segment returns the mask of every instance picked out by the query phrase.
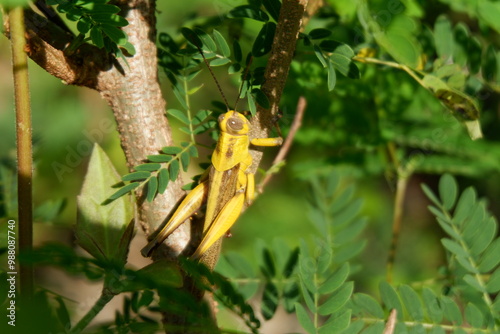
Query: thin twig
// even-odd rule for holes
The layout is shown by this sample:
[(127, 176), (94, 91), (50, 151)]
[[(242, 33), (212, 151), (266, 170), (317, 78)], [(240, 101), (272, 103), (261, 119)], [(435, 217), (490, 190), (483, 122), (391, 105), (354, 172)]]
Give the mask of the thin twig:
[(393, 334), (395, 330), (395, 327), (397, 319), (397, 311), (396, 309), (392, 309), (388, 318), (386, 325), (384, 329), (383, 334)]
[(393, 270), (395, 259), (397, 246), (401, 229), (404, 208), (403, 208), (405, 199), (406, 191), (408, 183), (411, 173), (401, 172), (401, 167), (397, 173), (397, 177), (396, 192), (394, 202), (394, 212), (392, 230), (392, 236), (387, 263), (387, 267), (386, 278), (388, 282), (392, 282)]
[[(289, 132), (288, 135), (275, 158), (271, 166), (276, 166), (284, 160), (290, 149), (294, 138), (296, 133), (301, 126), (303, 117), (307, 104), (307, 100), (302, 96), (300, 96), (297, 105), (296, 113)], [(262, 193), (264, 187), (270, 180), (275, 173), (268, 173), (260, 183), (258, 186), (258, 192)]]
[[(33, 168), (32, 159), (32, 128), (30, 104), (29, 89), (28, 67), (27, 58), (25, 51), (26, 42), (25, 37), (24, 14), (22, 7), (16, 7), (10, 11), (9, 15), (11, 38), (14, 81), (16, 116), (17, 153), (18, 165), (18, 217), (19, 249), (23, 251), (32, 251), (33, 229), (32, 223), (33, 219), (32, 192), (32, 172)], [(29, 300), (33, 294), (33, 266), (24, 264), (20, 268), (20, 288), (22, 296)]]

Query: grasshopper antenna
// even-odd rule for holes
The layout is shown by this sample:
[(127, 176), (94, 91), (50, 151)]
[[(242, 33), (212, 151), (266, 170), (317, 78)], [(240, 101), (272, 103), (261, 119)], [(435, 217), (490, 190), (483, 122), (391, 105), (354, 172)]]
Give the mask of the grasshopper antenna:
[(239, 93), (236, 100), (234, 109), (236, 110), (238, 102), (239, 102), (241, 94), (242, 89), (246, 79), (249, 72), (250, 67), (253, 60), (253, 56), (250, 54), (249, 60), (247, 61), (247, 65), (244, 73), (239, 91)]
[(229, 105), (225, 96), (211, 68), (204, 54), (202, 49), (198, 46), (197, 47), (211, 75), (214, 80), (217, 87), (225, 103), (227, 109), (229, 110)]

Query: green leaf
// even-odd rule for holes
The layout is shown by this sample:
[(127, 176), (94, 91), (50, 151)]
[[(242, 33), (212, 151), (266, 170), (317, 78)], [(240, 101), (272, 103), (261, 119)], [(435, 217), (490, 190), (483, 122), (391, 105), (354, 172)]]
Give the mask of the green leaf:
[(328, 63), (328, 90), (332, 92), (335, 87), (336, 83), (336, 74), (333, 63), (334, 62), (330, 61)]
[(152, 176), (149, 180), (147, 184), (147, 197), (146, 197), (148, 202), (152, 202), (154, 199), (156, 195), (158, 188), (158, 180), (156, 176)]
[[(370, 325), (363, 330), (362, 334), (378, 334), (383, 333), (384, 327), (384, 323), (379, 323), (381, 322)], [(394, 332), (397, 333), (399, 332)]]
[(315, 334), (316, 330), (312, 321), (303, 306), (299, 303), (295, 303), (295, 311), (296, 309), (297, 318), (302, 327), (310, 334)]
[[(111, 195), (113, 191), (112, 185), (120, 182), (120, 177), (103, 150), (96, 143), (91, 155), (87, 172), (79, 196), (77, 197), (78, 217), (75, 233), (79, 245), (95, 258), (108, 261), (113, 259), (122, 265), (126, 263), (129, 245), (133, 234), (133, 227), (131, 223), (133, 216), (133, 209), (130, 203), (130, 197), (120, 197), (137, 187), (140, 183), (132, 183), (127, 185)], [(114, 201), (105, 206), (101, 205), (107, 198)]]
[(468, 48), (470, 39), (469, 34), (469, 30), (467, 26), (461, 22), (456, 24), (453, 32), (454, 34), (455, 48), (454, 46), (453, 58), (454, 62), (462, 67), (466, 66), (468, 57)]
[(427, 333), (432, 334), (446, 334), (445, 330), (441, 327), (433, 326), (435, 327), (432, 327), (430, 331)]
[(356, 293), (355, 295), (354, 293), (352, 300), (356, 306), (360, 308), (364, 311), (377, 318), (380, 319), (384, 318), (384, 312), (382, 308), (378, 302), (372, 297), (369, 295), (361, 293)]
[(283, 270), (282, 274), (284, 278), (289, 278), (294, 272), (298, 262), (299, 254), (299, 249), (298, 247), (293, 250), (293, 251), (289, 252), (289, 256), (283, 268)]
[(424, 317), (422, 304), (416, 292), (412, 288), (407, 285), (403, 285), (399, 287), (400, 295), (402, 299), (404, 305), (408, 313), (412, 319), (418, 322), (422, 322)]
[(137, 171), (139, 172), (135, 172), (124, 175), (121, 179), (123, 181), (130, 181), (143, 180), (149, 178), (151, 175), (151, 173), (147, 171)]
[(441, 207), (442, 206), (440, 201), (436, 196), (432, 190), (425, 184), (421, 184), (421, 187), (424, 192), (429, 199), (435, 204), (439, 207)]
[(195, 158), (198, 157), (198, 151), (195, 145), (191, 145), (190, 147), (189, 145), (188, 152), (190, 156)]
[(318, 313), (322, 315), (328, 315), (338, 311), (341, 307), (345, 305), (349, 299), (352, 293), (354, 286), (353, 282), (347, 282), (330, 296), (327, 301), (322, 304), (318, 309)]
[(163, 194), (165, 191), (168, 185), (169, 181), (169, 173), (168, 169), (164, 168), (161, 168), (158, 173), (158, 193)]
[(456, 242), (450, 239), (444, 238), (440, 240), (442, 241), (441, 242), (445, 248), (453, 254), (458, 257), (462, 257), (467, 258), (469, 255), (465, 249), (460, 245)]
[(490, 277), (486, 285), (486, 290), (490, 293), (495, 293), (500, 291), (500, 268), (497, 268), (497, 269)]
[(217, 47), (215, 42), (209, 34), (203, 30), (199, 28), (194, 28), (194, 32), (199, 38), (202, 42), (204, 47), (203, 50), (206, 50), (210, 52), (215, 53), (217, 52)]
[(312, 30), (308, 33), (309, 37), (314, 40), (315, 39), (321, 39), (329, 37), (332, 33), (332, 31), (328, 29), (321, 28), (317, 28)]
[(199, 110), (196, 114), (192, 119), (192, 123), (193, 125), (197, 125), (201, 123), (207, 119), (212, 113), (210, 110)]
[(210, 66), (215, 67), (219, 66), (223, 66), (231, 62), (230, 59), (226, 58), (217, 58), (210, 61)]
[(301, 295), (300, 292), (299, 285), (295, 282), (290, 281), (286, 283), (285, 282), (283, 289), (282, 297), (283, 302), (283, 306), (286, 312), (291, 314), (294, 310), (294, 304), (299, 300)]
[(93, 13), (91, 16), (94, 21), (98, 22), (100, 26), (105, 25), (113, 26), (118, 27), (123, 27), (128, 25), (128, 21), (124, 18), (118, 15), (106, 13)]
[(154, 282), (156, 287), (167, 286), (176, 288), (180, 288), (182, 285), (182, 276), (179, 267), (172, 262), (167, 260), (161, 259), (150, 264), (144, 267), (137, 271), (137, 273), (140, 277), (144, 277), (149, 279)]
[(85, 34), (92, 28), (92, 22), (89, 18), (83, 17), (77, 22), (77, 29), (80, 33)]
[(257, 36), (252, 47), (252, 55), (255, 57), (260, 57), (266, 55), (271, 50), (273, 42), (276, 29), (276, 24), (273, 22), (266, 22), (262, 27)]
[(468, 323), (473, 327), (477, 328), (481, 328), (482, 327), (484, 322), (484, 318), (481, 311), (478, 307), (471, 303), (468, 303), (465, 309), (465, 318)]
[(119, 12), (120, 12), (120, 8), (114, 5), (106, 4), (95, 2), (89, 2), (87, 3), (83, 3), (80, 5), (79, 3), (79, 6), (88, 11), (91, 13), (108, 13), (115, 14)]
[(279, 18), (279, 15), (281, 7), (281, 2), (278, 0), (267, 0), (262, 2), (264, 3), (263, 4), (268, 13), (272, 16), (273, 19), (277, 22)]
[(379, 289), (381, 297), (387, 309), (397, 309), (398, 319), (403, 319), (403, 310), (402, 305), (397, 293), (394, 289), (389, 283), (382, 281), (379, 285)]
[(171, 181), (175, 181), (177, 179), (179, 172), (180, 169), (179, 162), (178, 160), (172, 160), (170, 164), (170, 170), (169, 168), (170, 175), (170, 179)]
[(130, 192), (136, 188), (142, 183), (139, 182), (132, 182), (134, 183), (130, 183), (124, 186), (119, 189), (108, 198), (109, 201), (113, 201), (117, 199)]
[(364, 202), (362, 198), (358, 198), (350, 203), (340, 212), (335, 215), (335, 224), (336, 226), (340, 226), (349, 223), (354, 218), (358, 215), (359, 215), (363, 206)]
[(477, 74), (479, 71), (481, 66), (482, 48), (481, 41), (480, 43), (479, 39), (474, 36), (472, 36), (469, 41), (467, 53), (468, 53), (468, 64), (471, 74)]
[(477, 9), (480, 17), (483, 20), (490, 26), (498, 32), (500, 32), (500, 23), (498, 19), (500, 16), (500, 5), (498, 2), (485, 0), (479, 0)]
[(486, 51), (483, 56), (481, 64), (481, 73), (486, 80), (490, 82), (494, 82), (497, 80), (498, 70), (499, 65), (498, 62), (497, 54), (495, 46), (492, 44), (487, 47)]
[(183, 171), (186, 172), (187, 172), (189, 166), (190, 160), (190, 155), (188, 151), (181, 153), (180, 158), (181, 163)]
[(322, 294), (326, 294), (331, 293), (340, 287), (344, 283), (347, 278), (349, 274), (349, 263), (345, 263), (327, 279), (319, 286), (318, 293)]
[(167, 114), (168, 114), (176, 118), (186, 125), (189, 125), (190, 123), (189, 119), (188, 118), (185, 113), (177, 109), (169, 109), (168, 111), (167, 109)]
[(441, 323), (443, 316), (443, 311), (441, 307), (440, 301), (433, 291), (426, 287), (424, 287), (422, 293), (423, 302), (426, 308), (427, 312), (426, 312), (430, 319), (435, 323)]
[(313, 49), (315, 53), (316, 56), (321, 63), (324, 68), (326, 68), (328, 65), (328, 63), (324, 56), (322, 51), (320, 47), (316, 45), (313, 45)]
[(104, 44), (102, 32), (99, 28), (94, 26), (90, 31), (90, 36), (93, 43), (99, 48), (103, 48), (104, 46)]
[(269, 19), (268, 15), (263, 11), (258, 8), (254, 7), (250, 5), (244, 5), (233, 8), (228, 14), (228, 18), (246, 18), (253, 19), (259, 21), (267, 22)]
[(323, 334), (340, 333), (349, 326), (351, 319), (351, 310), (346, 310), (340, 314), (336, 314), (331, 316), (325, 324), (321, 326), (318, 332), (319, 334)]
[(270, 107), (270, 103), (268, 98), (260, 88), (256, 88), (252, 89), (252, 95), (255, 96), (255, 100), (261, 107), (265, 109), (269, 109)]
[(242, 52), (241, 47), (238, 41), (236, 40), (234, 40), (233, 43), (233, 51), (234, 57), (236, 61), (238, 63), (242, 61)]
[(188, 28), (184, 27), (181, 28), (181, 33), (189, 43), (198, 48), (203, 48), (203, 43), (199, 36), (192, 30)]
[(118, 45), (123, 45), (127, 43), (127, 37), (125, 33), (123, 31), (112, 25), (106, 24), (100, 24), (100, 28), (102, 31), (104, 33), (115, 43)]
[(453, 223), (460, 226), (467, 218), (467, 217), (476, 206), (475, 204), (476, 200), (476, 194), (473, 188), (469, 187), (463, 191), (460, 197), (456, 206), (453, 219)]
[[(493, 216), (486, 219), (484, 224), (482, 224), (482, 228), (478, 230), (476, 234), (473, 235), (469, 242), (470, 246), (470, 253), (477, 256), (481, 254), (491, 243), (496, 234), (497, 230), (497, 224)], [(481, 211), (484, 212), (485, 208), (483, 206)]]
[(174, 158), (172, 156), (163, 154), (159, 154), (155, 155), (148, 155), (147, 158), (150, 162), (161, 163), (165, 163), (170, 161)]
[(149, 172), (157, 171), (161, 166), (161, 164), (159, 163), (145, 163), (134, 167), (135, 170), (138, 171), (151, 171)]
[(252, 94), (248, 94), (248, 104), (249, 110), (252, 116), (255, 116), (257, 111), (256, 103), (255, 102), (255, 98)]
[(456, 180), (450, 174), (446, 173), (441, 178), (439, 184), (439, 192), (441, 200), (442, 200), (443, 206), (446, 210), (450, 210), (454, 205), (456, 201), (457, 197), (458, 186)]
[(353, 322), (352, 322), (348, 328), (341, 333), (343, 334), (357, 334), (364, 328), (365, 324), (363, 320), (357, 320)]
[(419, 58), (421, 53), (419, 42), (415, 39), (415, 28), (418, 24), (414, 19), (403, 15), (391, 17), (391, 23), (385, 31), (375, 34), (374, 36), (378, 44), (382, 47), (398, 62), (406, 65), (412, 68), (416, 68), (419, 62)]
[(457, 304), (450, 298), (446, 296), (441, 296), (441, 305), (443, 305), (444, 315), (447, 319), (453, 323), (458, 326), (462, 324), (462, 318), (460, 310)]
[(274, 315), (278, 306), (279, 296), (278, 290), (275, 285), (271, 282), (267, 282), (264, 287), (264, 290), (262, 298), (262, 306), (261, 310), (263, 317), (267, 320), (271, 319)]
[(136, 51), (134, 46), (130, 42), (126, 42), (125, 44), (119, 46), (122, 48), (132, 56), (136, 54)]
[(497, 255), (500, 254), (500, 238), (497, 238), (491, 243), (485, 251), (479, 263), (479, 271), (482, 273), (486, 273), (495, 268), (500, 262), (500, 256)]
[(223, 56), (227, 58), (230, 57), (231, 53), (229, 46), (224, 38), (221, 33), (214, 29), (213, 32), (214, 37), (216, 42), (218, 46), (218, 48), (221, 52)]
[(58, 319), (61, 323), (67, 324), (71, 323), (71, 321), (69, 313), (63, 298), (62, 297), (58, 295), (59, 296), (55, 296), (55, 300), (56, 300), (58, 305), (56, 308), (57, 315)]
[(454, 45), (454, 41), (452, 28), (451, 23), (445, 16), (439, 16), (435, 23), (434, 30), (434, 34), (436, 50), (439, 57), (446, 61), (448, 59), (453, 56)]
[(166, 154), (173, 155), (179, 154), (182, 150), (181, 148), (174, 146), (167, 146), (162, 148), (162, 152)]

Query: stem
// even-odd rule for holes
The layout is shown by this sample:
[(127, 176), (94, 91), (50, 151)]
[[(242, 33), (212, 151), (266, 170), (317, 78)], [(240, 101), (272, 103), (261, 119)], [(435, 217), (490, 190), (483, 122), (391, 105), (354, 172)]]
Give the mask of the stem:
[[(292, 124), (289, 132), (280, 150), (273, 161), (272, 166), (275, 166), (285, 160), (285, 158), (289, 151), (296, 133), (302, 124), (303, 115), (305, 111), (307, 104), (306, 99), (302, 96), (300, 96), (297, 105), (296, 113)], [(265, 186), (271, 179), (274, 173), (267, 173), (264, 178), (257, 187), (258, 193), (262, 193)]]
[(395, 198), (394, 203), (394, 212), (392, 230), (392, 238), (387, 262), (386, 271), (387, 269), (386, 278), (388, 282), (392, 282), (393, 274), (393, 270), (396, 253), (397, 245), (401, 228), (402, 223), (403, 211), (404, 202), (409, 178), (411, 174), (403, 173), (400, 168), (397, 173), (397, 181)]
[[(29, 90), (29, 84), (27, 60), (27, 56), (24, 51), (26, 46), (24, 20), (24, 13), (22, 7), (16, 7), (9, 12), (9, 17), (11, 32), (12, 57), (15, 95), (16, 121), (17, 150), (18, 168), (18, 206), (19, 228), (19, 249), (22, 251), (32, 251), (33, 234), (32, 219), (33, 215), (32, 204), (32, 129)], [(32, 265), (20, 265), (20, 290), (23, 296), (29, 300), (33, 297), (33, 284), (34, 278)]]
[(104, 288), (99, 298), (93, 306), (84, 316), (67, 334), (72, 334), (81, 333), (88, 325), (102, 310), (111, 300), (115, 295), (108, 289)]
[(420, 77), (417, 76), (414, 71), (407, 66), (395, 62), (387, 61), (380, 60), (375, 58), (363, 57), (356, 56), (352, 59), (363, 63), (369, 63), (383, 65), (399, 69), (404, 71), (408, 73), (414, 80), (418, 82), (421, 86), (426, 87), (426, 86)]

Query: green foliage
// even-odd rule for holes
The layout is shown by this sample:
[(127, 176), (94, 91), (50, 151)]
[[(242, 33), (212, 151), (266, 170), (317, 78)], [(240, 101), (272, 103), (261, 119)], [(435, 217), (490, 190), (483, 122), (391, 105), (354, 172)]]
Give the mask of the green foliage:
[(105, 261), (115, 260), (123, 265), (127, 262), (129, 247), (134, 232), (133, 209), (131, 205), (130, 197), (122, 197), (107, 206), (100, 205), (109, 195), (112, 190), (111, 186), (120, 180), (119, 176), (106, 154), (96, 143), (90, 159), (87, 173), (80, 193), (77, 199), (78, 211), (78, 218), (75, 233), (79, 245), (95, 258)]
[[(159, 60), (172, 85), (173, 93), (187, 114), (188, 120), (190, 114), (189, 97), (200, 89), (201, 85), (195, 88), (188, 89), (189, 84), (199, 73), (204, 66), (200, 61), (204, 59), (209, 67), (227, 66), (229, 75), (240, 74), (241, 85), (239, 98), (247, 98), (249, 110), (253, 116), (256, 112), (256, 103), (265, 108), (269, 108), (269, 100), (259, 87), (263, 82), (263, 67), (257, 67), (253, 69), (248, 68), (253, 57), (263, 57), (270, 51), (275, 31), (275, 23), (269, 21), (263, 25), (254, 42), (251, 51), (243, 58), (241, 47), (237, 40), (229, 41), (215, 28), (211, 35), (199, 28), (191, 29), (185, 27), (181, 29), (182, 35), (189, 44), (181, 49), (171, 36), (165, 33), (160, 33), (159, 39), (160, 45)], [(197, 129), (184, 129), (183, 132), (198, 134), (213, 128), (213, 122)], [(176, 118), (186, 119), (177, 113)], [(231, 54), (230, 44), (234, 46)], [(230, 109), (227, 104), (223, 110)], [(243, 6), (247, 9), (252, 6)], [(242, 63), (245, 58), (247, 63)]]
[[(319, 29), (314, 29), (307, 34), (303, 34), (301, 35), (304, 40), (304, 45), (312, 48), (317, 58), (323, 67), (327, 69), (328, 77), (328, 90), (331, 91), (335, 88), (336, 80), (336, 71), (340, 72), (343, 76), (353, 79), (359, 79), (360, 75), (359, 70), (353, 61), (355, 54), (351, 47), (344, 43), (329, 39), (325, 39), (333, 33), (327, 29), (317, 28)], [(319, 44), (315, 43), (314, 40), (319, 40), (323, 39)]]
[(486, 209), (486, 201), (478, 198), (475, 192), (470, 186), (458, 198), (456, 181), (451, 175), (446, 174), (441, 177), (439, 185), (439, 199), (425, 184), (422, 188), (434, 205), (429, 206), (429, 210), (436, 216), (436, 220), (449, 237), (440, 240), (449, 254), (450, 279), (454, 281), (458, 292), (467, 296), (475, 304), (471, 305), (481, 311), (485, 321), (474, 321), (482, 324), (489, 329), (498, 329), (496, 321), (500, 316), (498, 308), (500, 301), (497, 296), (496, 301), (492, 299), (492, 295), (500, 291), (499, 279), (500, 275), (500, 262), (499, 251), (500, 239), (497, 235), (498, 227), (497, 221)]
[(90, 41), (99, 48), (103, 48), (109, 53), (113, 53), (120, 57), (124, 57), (121, 47), (130, 55), (135, 55), (135, 50), (132, 44), (128, 41), (128, 37), (120, 28), (128, 25), (128, 21), (123, 17), (117, 14), (121, 11), (117, 5), (108, 4), (109, 0), (80, 0), (76, 1), (62, 0), (48, 0), (46, 4), (55, 6), (58, 12), (65, 15), (68, 20), (77, 22), (76, 26), (78, 30), (79, 34), (75, 39), (69, 49), (74, 51), (82, 44)]
[(136, 166), (134, 172), (122, 176), (121, 180), (128, 183), (123, 185), (103, 203), (107, 204), (123, 196), (140, 187), (146, 187), (146, 198), (148, 202), (152, 202), (157, 195), (164, 193), (170, 181), (174, 181), (179, 174), (181, 168), (185, 173), (192, 158), (198, 157), (198, 152), (194, 143), (182, 142), (180, 147), (173, 146), (169, 147), (162, 147), (162, 153), (155, 155), (151, 155), (147, 156), (149, 162)]
[(354, 283), (346, 280), (353, 269), (348, 261), (361, 252), (365, 245), (364, 241), (356, 240), (366, 225), (366, 219), (358, 217), (360, 212), (362, 201), (354, 198), (355, 191), (353, 185), (344, 185), (341, 181), (341, 175), (337, 173), (332, 173), (324, 178), (312, 178), (310, 182), (311, 186), (310, 207), (310, 219), (317, 231), (318, 236), (313, 239), (315, 247), (312, 253), (305, 240), (301, 240), (299, 263), (299, 279), (303, 299), (307, 308), (312, 315), (312, 319), (307, 315), (306, 308), (298, 302), (295, 306), (299, 322), (308, 333), (341, 333), (350, 326), (352, 310), (346, 306), (354, 290)]
[(280, 304), (289, 313), (294, 312), (294, 303), (299, 297), (299, 288), (298, 283), (294, 277), (298, 261), (298, 248), (291, 250), (282, 239), (277, 239), (273, 242), (272, 247), (268, 247), (262, 242), (257, 242), (255, 250), (258, 270), (254, 269), (251, 263), (247, 261), (244, 257), (236, 253), (228, 253), (223, 255), (217, 265), (217, 271), (230, 279), (231, 283), (238, 287), (239, 291), (243, 296), (247, 300), (255, 296), (257, 292), (262, 292), (262, 302), (260, 307), (260, 311), (264, 319), (268, 320), (272, 318)]

